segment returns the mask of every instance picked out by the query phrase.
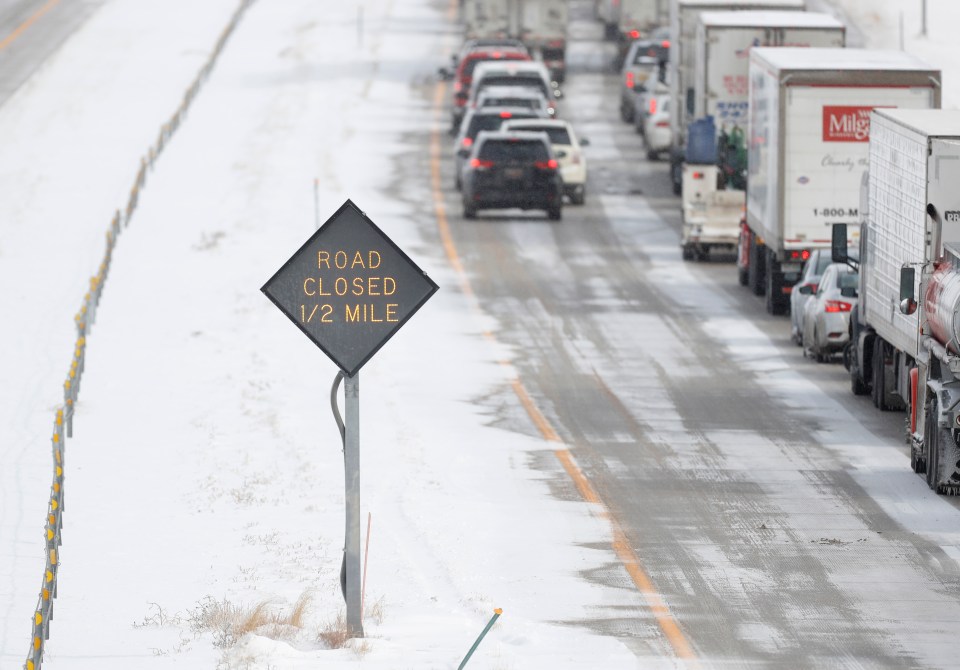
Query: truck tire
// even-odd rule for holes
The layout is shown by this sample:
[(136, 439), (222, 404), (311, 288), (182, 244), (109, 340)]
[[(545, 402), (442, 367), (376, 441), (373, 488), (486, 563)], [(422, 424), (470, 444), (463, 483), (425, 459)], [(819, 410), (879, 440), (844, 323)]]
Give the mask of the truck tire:
[(682, 195), (682, 164), (671, 155), (670, 175), (672, 183), (672, 188), (674, 195)]
[(748, 276), (748, 285), (754, 294), (760, 296), (764, 295), (765, 286), (763, 269), (764, 261), (764, 246), (757, 243), (755, 238), (751, 235), (749, 253)]
[(889, 352), (889, 345), (879, 337), (875, 337), (872, 355), (872, 397), (873, 403), (880, 411), (891, 411), (904, 409), (904, 402), (895, 394), (887, 392), (888, 378), (885, 363), (885, 359)]
[(860, 374), (857, 349), (854, 348), (850, 350), (849, 358), (850, 362), (849, 369), (851, 384), (851, 391), (854, 395), (859, 396), (866, 395), (871, 390)]
[(783, 280), (778, 263), (773, 253), (768, 251), (766, 258), (765, 270), (766, 286), (766, 311), (772, 315), (782, 315), (787, 313), (787, 305), (784, 299), (783, 288)]
[(940, 461), (941, 441), (953, 439), (950, 431), (939, 427), (937, 419), (939, 412), (939, 402), (934, 398), (928, 405), (929, 417), (924, 437), (926, 469), (926, 481), (931, 489), (939, 494), (940, 470)]

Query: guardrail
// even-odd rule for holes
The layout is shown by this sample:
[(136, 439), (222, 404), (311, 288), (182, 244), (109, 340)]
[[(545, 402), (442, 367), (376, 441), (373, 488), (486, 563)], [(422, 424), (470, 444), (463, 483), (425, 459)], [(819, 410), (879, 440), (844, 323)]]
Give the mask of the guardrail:
[(57, 595), (58, 587), (59, 549), (62, 543), (62, 518), (64, 507), (65, 439), (73, 437), (73, 421), (84, 367), (87, 338), (94, 321), (116, 243), (121, 232), (129, 223), (137, 207), (140, 192), (145, 186), (148, 173), (180, 125), (244, 13), (255, 0), (242, 0), (219, 37), (211, 54), (186, 92), (176, 111), (162, 127), (156, 140), (148, 149), (141, 161), (124, 210), (116, 212), (106, 233), (106, 249), (97, 273), (89, 280), (90, 286), (75, 319), (78, 335), (64, 385), (64, 403), (55, 413), (52, 439), (53, 477), (45, 527), (46, 561), (38, 601), (33, 617), (30, 649), (23, 667), (27, 670), (40, 670), (45, 644), (49, 638), (51, 622), (53, 618), (53, 602)]

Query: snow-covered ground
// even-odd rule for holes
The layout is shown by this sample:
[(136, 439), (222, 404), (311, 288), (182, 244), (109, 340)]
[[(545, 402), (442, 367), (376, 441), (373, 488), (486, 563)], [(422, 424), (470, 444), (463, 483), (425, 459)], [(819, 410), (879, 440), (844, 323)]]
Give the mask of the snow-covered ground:
[[(615, 607), (645, 607), (639, 593), (589, 584), (579, 574), (615, 563), (607, 522), (580, 499), (558, 500), (528, 461), (551, 446), (538, 437), (493, 426), (489, 408), (514, 403), (509, 351), (483, 334), (495, 326), (477, 310), (444, 256), (433, 222), (422, 220), (429, 190), (388, 195), (402, 173), (428, 165), (404, 131), (431, 128), (430, 75), (458, 43), (443, 6), (426, 0), (365, 0), (364, 4), (261, 0), (253, 5), (183, 125), (151, 174), (138, 211), (122, 235), (91, 338), (73, 439), (69, 441), (61, 585), (44, 668), (276, 667), (453, 668), (498, 606), (504, 613), (469, 668), (627, 668), (673, 665), (668, 659), (638, 659), (618, 641), (555, 622), (589, 620)], [(25, 657), (43, 566), (42, 532), (50, 479), (49, 432), (75, 338), (72, 318), (103, 253), (103, 237), (115, 209), (123, 206), (140, 158), (176, 105), (236, 7), (235, 0), (110, 1), (0, 111), (0, 286), (0, 372), (0, 668), (19, 667)], [(259, 288), (314, 229), (314, 178), (323, 217), (351, 198), (441, 285), (441, 290), (361, 372), (363, 519), (371, 522), (364, 639), (335, 650), (327, 644), (343, 606), (338, 584), (343, 526), (341, 453), (327, 398), (336, 368), (259, 293)], [(950, 29), (960, 13), (948, 0), (929, 0), (928, 37), (919, 39), (919, 3), (838, 0), (874, 46), (897, 47), (902, 3), (907, 49), (945, 69), (944, 105), (957, 107)], [(268, 622), (238, 640), (237, 629), (263, 603)], [(301, 597), (308, 603), (302, 618), (290, 616)]]
[[(482, 335), (492, 325), (474, 309), (445, 261), (433, 222), (417, 222), (417, 203), (430, 200), (427, 187), (398, 199), (385, 192), (416, 150), (401, 132), (432, 127), (431, 99), (409, 85), (429, 78), (458, 40), (441, 11), (423, 1), (370, 0), (359, 9), (292, 0), (254, 3), (180, 130), (153, 170), (133, 221), (121, 236), (90, 343), (73, 439), (67, 443), (66, 505), (59, 591), (44, 668), (206, 667), (316, 667), (455, 667), (498, 606), (504, 616), (471, 662), (473, 668), (587, 667), (601, 657), (606, 668), (635, 667), (635, 655), (617, 642), (558, 622), (591, 618), (600, 608), (638, 603), (639, 595), (593, 586), (577, 575), (612, 562), (609, 528), (583, 501), (558, 501), (527, 463), (544, 441), (491, 426), (484, 407), (512, 395), (509, 353)], [(162, 11), (145, 12), (136, 0), (113, 0), (0, 112), (5, 192), (3, 203), (3, 312), (10, 327), (3, 330), (3, 476), (0, 666), (23, 663), (43, 567), (42, 527), (50, 476), (50, 424), (72, 347), (72, 318), (103, 251), (103, 234), (115, 208), (122, 206), (141, 155), (190, 82), (235, 6), (233, 2), (165, 3)], [(343, 530), (343, 461), (327, 397), (336, 368), (259, 293), (259, 287), (314, 230), (313, 180), (319, 178), (319, 209), (326, 217), (349, 196), (441, 285), (441, 292), (362, 370), (362, 517), (371, 519), (364, 640), (334, 651), (325, 643), (343, 606), (338, 584)], [(263, 603), (275, 623), (232, 645), (239, 622)], [(306, 597), (304, 617), (288, 621), (295, 603)]]

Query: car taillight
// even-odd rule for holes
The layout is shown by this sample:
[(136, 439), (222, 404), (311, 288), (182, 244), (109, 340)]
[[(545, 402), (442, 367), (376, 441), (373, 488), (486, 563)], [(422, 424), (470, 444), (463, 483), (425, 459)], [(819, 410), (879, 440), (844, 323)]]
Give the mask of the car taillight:
[(668, 40), (664, 40), (661, 44), (662, 48), (669, 49), (670, 47), (670, 41)]
[(546, 161), (538, 161), (534, 163), (535, 167), (539, 169), (554, 170), (558, 169), (558, 162), (554, 159), (550, 159)]
[(638, 39), (640, 36), (640, 31), (635, 29), (630, 31), (629, 36), (632, 39)]
[(655, 126), (659, 128), (669, 127), (670, 123), (669, 124), (669, 120), (663, 120), (656, 122)]
[(494, 164), (493, 161), (488, 160), (484, 160), (477, 158), (473, 158), (470, 162), (470, 167), (480, 169), (485, 169), (493, 167)]
[(465, 148), (469, 148), (473, 143), (473, 139), (469, 137), (464, 137), (462, 141), (462, 146)]
[(625, 84), (627, 88), (632, 89), (634, 86), (635, 77), (633, 72), (627, 72), (625, 79)]
[(656, 98), (651, 98), (649, 102), (649, 106), (648, 107), (650, 116), (656, 113), (657, 105), (657, 103)]
[(809, 250), (803, 249), (805, 250), (793, 250), (788, 252), (787, 256), (788, 260), (797, 261), (805, 261), (809, 259), (811, 254)]
[(512, 118), (512, 113), (508, 111), (503, 111), (498, 115), (503, 119), (507, 119)]
[(700, 180), (704, 178), (705, 174), (706, 173), (700, 172), (693, 172), (692, 174), (692, 178), (696, 180)]
[(837, 313), (850, 312), (852, 308), (851, 304), (843, 301), (835, 300), (826, 300), (824, 306), (824, 311), (827, 313)]

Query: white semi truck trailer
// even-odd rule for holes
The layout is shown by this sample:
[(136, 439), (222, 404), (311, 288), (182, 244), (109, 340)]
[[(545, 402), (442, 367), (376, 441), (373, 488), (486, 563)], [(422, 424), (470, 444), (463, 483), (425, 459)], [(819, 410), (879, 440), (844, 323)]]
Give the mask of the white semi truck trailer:
[[(854, 394), (872, 393), (873, 404), (884, 410), (907, 408), (911, 462), (915, 471), (926, 475), (929, 486), (939, 492), (960, 493), (960, 448), (956, 445), (960, 430), (960, 110), (878, 109), (872, 113), (869, 146), (869, 170), (864, 180), (859, 268), (859, 301), (852, 316), (852, 338), (845, 355)], [(839, 261), (845, 261), (844, 225), (836, 226), (833, 256)]]
[(703, 258), (713, 249), (733, 252), (738, 244), (741, 221), (745, 205), (746, 137), (748, 101), (749, 54), (752, 48), (779, 46), (808, 47), (845, 47), (845, 25), (830, 15), (813, 12), (754, 10), (742, 11), (703, 12), (699, 15), (693, 65), (692, 98), (693, 118), (700, 119), (710, 116), (714, 121), (715, 135), (711, 140), (716, 151), (705, 157), (686, 153), (682, 169), (682, 250), (684, 259)]
[(813, 249), (831, 246), (831, 226), (836, 223), (850, 223), (851, 245), (858, 241), (860, 175), (866, 170), (871, 110), (880, 107), (932, 109), (940, 107), (941, 71), (903, 52), (882, 50), (777, 47), (752, 49), (750, 57), (747, 200), (746, 220), (741, 232), (738, 259), (739, 280), (759, 295), (765, 295), (767, 311), (776, 315), (789, 311), (789, 295)]
[(462, 13), (466, 38), (513, 38), (521, 40), (536, 59), (542, 60), (550, 71), (554, 81), (562, 82), (565, 77), (566, 32), (568, 20), (568, 0), (463, 0)]
[(670, 0), (670, 23), (669, 84), (671, 100), (670, 124), (673, 144), (670, 154), (671, 174), (674, 193), (680, 195), (683, 183), (682, 171), (686, 142), (686, 128), (695, 119), (692, 101), (694, 80), (694, 62), (697, 40), (697, 28), (699, 15), (706, 11), (777, 10), (805, 10), (805, 0)]

